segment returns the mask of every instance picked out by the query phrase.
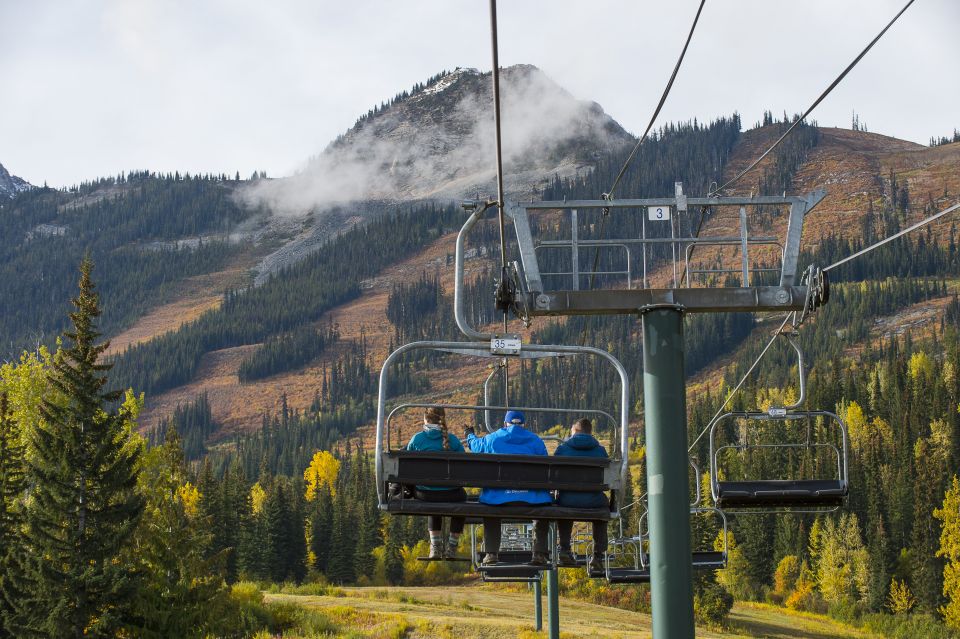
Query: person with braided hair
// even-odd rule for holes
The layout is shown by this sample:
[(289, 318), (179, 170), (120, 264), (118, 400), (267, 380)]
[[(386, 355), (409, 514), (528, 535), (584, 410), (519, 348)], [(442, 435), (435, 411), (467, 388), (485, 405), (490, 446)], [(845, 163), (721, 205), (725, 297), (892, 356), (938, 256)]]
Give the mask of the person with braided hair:
[[(465, 452), (463, 445), (457, 437), (450, 433), (446, 422), (445, 411), (442, 407), (429, 407), (424, 410), (422, 431), (412, 437), (406, 448), (410, 451), (438, 451)], [(428, 529), (430, 541), (430, 559), (441, 559), (445, 557), (454, 557), (465, 522), (464, 517), (458, 516), (450, 517), (449, 536), (447, 540), (443, 540), (443, 516), (429, 515), (428, 520)], [(430, 502), (457, 502), (466, 500), (466, 494), (463, 488), (436, 487), (416, 485), (414, 492), (414, 498)]]

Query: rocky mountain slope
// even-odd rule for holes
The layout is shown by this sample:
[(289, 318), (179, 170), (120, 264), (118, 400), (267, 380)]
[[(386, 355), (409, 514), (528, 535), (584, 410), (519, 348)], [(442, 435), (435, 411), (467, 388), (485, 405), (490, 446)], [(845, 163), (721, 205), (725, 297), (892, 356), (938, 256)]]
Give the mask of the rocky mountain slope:
[(0, 163), (0, 198), (11, 198), (18, 194), (31, 188), (31, 185), (23, 179), (9, 173), (7, 169)]

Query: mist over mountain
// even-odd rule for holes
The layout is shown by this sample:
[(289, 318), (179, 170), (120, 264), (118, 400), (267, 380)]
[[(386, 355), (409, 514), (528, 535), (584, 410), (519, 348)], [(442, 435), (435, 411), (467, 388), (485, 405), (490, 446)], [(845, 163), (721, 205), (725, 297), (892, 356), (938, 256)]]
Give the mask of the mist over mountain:
[(4, 166), (0, 163), (0, 198), (11, 198), (19, 193), (32, 188), (31, 184), (21, 178), (10, 174)]
[[(472, 69), (456, 69), (371, 112), (309, 162), (301, 172), (289, 178), (260, 182), (243, 193), (247, 203), (264, 204), (279, 213), (293, 214), (352, 201), (398, 201), (495, 193), (494, 128), (491, 75)], [(546, 179), (569, 177), (590, 168), (600, 156), (633, 143), (634, 139), (596, 103), (578, 100), (533, 65), (518, 65), (502, 69), (501, 79), (503, 159), (507, 193), (512, 199), (529, 197)]]

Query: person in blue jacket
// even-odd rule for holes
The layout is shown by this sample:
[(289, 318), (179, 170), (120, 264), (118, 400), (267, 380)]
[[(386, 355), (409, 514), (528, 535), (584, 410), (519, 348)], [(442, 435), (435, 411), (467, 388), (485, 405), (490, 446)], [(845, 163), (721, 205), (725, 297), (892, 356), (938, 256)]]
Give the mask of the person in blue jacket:
[[(441, 407), (429, 407), (424, 410), (423, 429), (412, 437), (406, 448), (411, 451), (440, 451), (465, 452), (462, 442), (454, 435), (448, 432), (445, 416), (445, 410)], [(461, 516), (450, 516), (449, 537), (445, 545), (443, 537), (443, 516), (429, 515), (428, 520), (428, 530), (430, 541), (430, 559), (437, 559), (455, 556), (461, 533), (464, 529), (465, 519)], [(466, 500), (466, 494), (463, 488), (434, 487), (417, 485), (414, 491), (414, 498), (430, 502), (457, 502)]]
[[(605, 448), (592, 436), (592, 422), (588, 419), (580, 419), (571, 428), (571, 436), (556, 449), (555, 456), (568, 456), (608, 458)], [(573, 508), (596, 508), (609, 507), (608, 497), (601, 491), (581, 491), (563, 490), (557, 492), (557, 505)], [(588, 560), (588, 572), (598, 571), (603, 564), (603, 557), (608, 545), (607, 521), (591, 521), (594, 546), (592, 555)], [(576, 565), (571, 549), (571, 540), (573, 520), (558, 520), (559, 558), (561, 564)]]
[[(473, 453), (540, 455), (546, 456), (548, 454), (544, 443), (540, 437), (524, 428), (525, 416), (521, 411), (510, 411), (505, 414), (504, 426), (498, 430), (483, 437), (478, 437), (471, 428), (467, 428), (466, 437), (468, 446)], [(544, 490), (521, 490), (497, 488), (482, 488), (479, 499), (480, 503), (492, 505), (550, 505), (553, 501), (549, 492)], [(501, 518), (483, 517), (485, 556), (482, 563), (486, 565), (497, 563), (501, 537)], [(549, 520), (534, 520), (535, 533), (531, 565), (546, 565), (549, 527)]]

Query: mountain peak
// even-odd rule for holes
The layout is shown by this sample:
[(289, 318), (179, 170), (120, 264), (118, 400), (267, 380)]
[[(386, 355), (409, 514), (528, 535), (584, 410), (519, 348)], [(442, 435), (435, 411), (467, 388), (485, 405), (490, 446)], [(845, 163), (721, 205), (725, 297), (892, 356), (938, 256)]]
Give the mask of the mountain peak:
[[(294, 213), (337, 203), (361, 200), (395, 201), (439, 197), (452, 199), (467, 195), (495, 193), (494, 128), (491, 73), (460, 67), (400, 95), (367, 113), (294, 177), (260, 184), (252, 196), (278, 209)], [(505, 188), (512, 199), (529, 197), (547, 180), (575, 175), (593, 166), (599, 155), (632, 143), (634, 139), (595, 102), (578, 100), (534, 65), (517, 65), (501, 69), (502, 130)]]
[(23, 179), (9, 173), (1, 163), (0, 165), (0, 198), (11, 198), (15, 196), (19, 193), (30, 189), (33, 186)]

